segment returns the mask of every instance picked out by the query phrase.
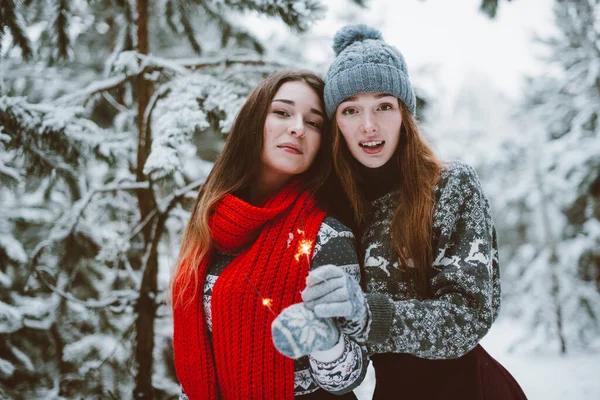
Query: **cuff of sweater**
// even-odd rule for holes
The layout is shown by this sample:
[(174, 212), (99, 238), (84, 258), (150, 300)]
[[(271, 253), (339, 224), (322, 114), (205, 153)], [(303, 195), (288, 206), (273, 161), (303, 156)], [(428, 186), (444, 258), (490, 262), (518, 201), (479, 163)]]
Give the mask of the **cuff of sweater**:
[(371, 314), (371, 321), (367, 343), (372, 344), (377, 344), (385, 342), (390, 336), (394, 310), (393, 304), (385, 294), (370, 293), (365, 295)]
[(310, 353), (311, 357), (320, 362), (331, 362), (336, 360), (342, 356), (344, 352), (345, 343), (344, 338), (344, 334), (340, 333), (338, 341), (333, 347), (327, 350), (317, 351)]

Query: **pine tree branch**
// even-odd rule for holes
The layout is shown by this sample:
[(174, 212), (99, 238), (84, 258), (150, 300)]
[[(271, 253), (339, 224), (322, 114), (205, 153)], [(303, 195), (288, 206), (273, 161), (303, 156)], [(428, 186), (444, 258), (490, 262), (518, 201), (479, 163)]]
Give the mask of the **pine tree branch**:
[(164, 199), (161, 203), (159, 203), (158, 209), (160, 214), (166, 214), (179, 202), (189, 193), (195, 191), (205, 182), (205, 178), (197, 180), (176, 191), (172, 194)]
[[(123, 331), (118, 342), (115, 344), (114, 348), (99, 364), (96, 368), (96, 369), (100, 369), (104, 364), (107, 361), (114, 355), (119, 347), (123, 342), (127, 336), (128, 336), (132, 333), (135, 326), (135, 322), (132, 322), (128, 327), (128, 328)], [(110, 390), (109, 392), (114, 399), (118, 399)], [(85, 374), (87, 375), (91, 370), (90, 370)]]
[[(480, 11), (488, 16), (490, 19), (494, 19), (496, 17), (500, 0), (481, 0)], [(505, 0), (510, 2), (512, 0)]]
[(101, 94), (104, 99), (117, 111), (121, 113), (127, 113), (131, 112), (130, 110), (118, 102), (111, 94), (104, 90)]
[(122, 190), (148, 190), (149, 186), (148, 182), (130, 182), (122, 184), (111, 184), (92, 189), (80, 200), (73, 205), (71, 213), (65, 216), (65, 219), (68, 223), (64, 225), (57, 225), (50, 233), (49, 238), (37, 244), (30, 257), (29, 270), (34, 272), (39, 259), (42, 255), (44, 250), (59, 242), (66, 240), (74, 232), (79, 220), (87, 207), (95, 195), (102, 192)]
[(181, 33), (179, 31), (178, 25), (176, 25), (174, 20), (175, 16), (175, 7), (173, 3), (173, 0), (168, 0), (165, 4), (165, 18), (167, 25), (171, 30), (173, 33), (177, 34)]
[(254, 49), (256, 51), (261, 55), (263, 55), (265, 51), (264, 46), (254, 37), (249, 33), (235, 26), (225, 17), (225, 13), (218, 9), (213, 9), (210, 4), (204, 4), (204, 9), (208, 16), (216, 22), (221, 31), (221, 46), (226, 47), (229, 38), (232, 37), (240, 44), (250, 43)]
[(83, 98), (88, 98), (100, 93), (113, 89), (120, 86), (131, 79), (132, 77), (125, 74), (119, 74), (99, 82), (94, 82), (83, 89), (73, 93), (65, 95), (57, 99), (52, 103), (57, 104), (70, 104), (79, 101)]
[(21, 174), (20, 176), (19, 171), (5, 164), (0, 159), (0, 184), (13, 188), (22, 182)]
[(164, 70), (170, 70), (178, 74), (183, 75), (189, 74), (191, 72), (185, 67), (187, 66), (182, 65), (175, 60), (170, 60), (155, 56), (151, 55), (147, 55), (137, 54), (138, 58), (142, 61), (140, 65), (143, 72), (147, 72), (155, 70), (163, 71)]
[(121, 53), (128, 50), (126, 47), (127, 42), (131, 40), (129, 38), (130, 34), (129, 29), (129, 25), (127, 20), (123, 21), (123, 17), (119, 15), (115, 19), (115, 24), (119, 26), (114, 46), (104, 65), (104, 70), (105, 76), (109, 76), (116, 61)]
[[(150, 120), (152, 113), (158, 101), (162, 98), (168, 93), (169, 89), (168, 85), (164, 85), (155, 90), (150, 99), (147, 108), (146, 108), (144, 117), (145, 125), (149, 132), (151, 128)], [(186, 74), (189, 72), (183, 68), (183, 73)]]
[(198, 42), (195, 37), (195, 32), (193, 27), (188, 17), (190, 10), (186, 9), (185, 3), (180, 1), (179, 5), (180, 17), (180, 22), (183, 28), (186, 37), (192, 48), (196, 54), (201, 55), (202, 51), (201, 45)]
[(0, 3), (0, 42), (2, 41), (5, 30), (9, 31), (16, 45), (21, 49), (23, 58), (26, 60), (30, 60), (33, 55), (33, 50), (25, 29), (25, 24), (22, 16), (18, 9), (19, 0), (2, 0)]
[[(235, 64), (250, 65), (261, 65), (277, 67), (284, 67), (294, 65), (291, 61), (289, 63), (263, 57), (241, 56), (212, 57), (204, 58), (191, 58), (173, 61), (154, 56), (137, 55), (142, 61), (142, 74), (154, 70), (170, 70), (182, 75), (190, 74), (190, 70), (197, 70), (212, 67), (224, 66), (228, 67)], [(95, 82), (76, 92), (65, 95), (55, 100), (53, 104), (72, 104), (101, 93), (111, 90), (120, 86), (133, 78), (134, 75), (129, 75), (122, 73), (99, 82)], [(30, 105), (30, 109), (38, 111), (48, 111), (51, 105), (38, 104)]]
[[(154, 224), (150, 237), (151, 238), (146, 247), (142, 260), (142, 280), (138, 291), (141, 295), (141, 290), (148, 290), (144, 287), (146, 282), (150, 279), (150, 275), (155, 272), (149, 268), (149, 262), (152, 254), (156, 254), (158, 250), (158, 245), (163, 234), (168, 214), (178, 201), (180, 201), (189, 191), (194, 190), (202, 184), (205, 180), (198, 180), (178, 190), (164, 202), (164, 212), (160, 213)], [(156, 292), (151, 292), (147, 294), (151, 296), (157, 306), (159, 305)]]
[(116, 0), (116, 2), (123, 10), (123, 14), (125, 18), (125, 27), (127, 31), (127, 35), (125, 37), (123, 49), (126, 51), (135, 49), (137, 45), (136, 30), (137, 29), (136, 22), (136, 16), (134, 10), (135, 7), (132, 4), (130, 0)]
[(189, 69), (196, 70), (213, 67), (229, 67), (236, 64), (244, 65), (271, 66), (280, 68), (283, 67), (289, 67), (295, 64), (291, 61), (283, 60), (280, 58), (277, 59), (259, 56), (245, 55), (231, 55), (229, 56), (223, 56), (200, 58), (189, 58), (177, 60), (178, 64)]
[(136, 287), (140, 287), (139, 286), (141, 282), (140, 280), (135, 273), (131, 264), (125, 254), (122, 253), (120, 257), (130, 278), (134, 283)]
[(54, 293), (66, 300), (81, 304), (87, 308), (95, 309), (104, 308), (108, 308), (115, 305), (119, 305), (120, 308), (127, 304), (133, 304), (137, 298), (136, 292), (132, 291), (127, 291), (121, 292), (121, 295), (114, 296), (112, 292), (107, 298), (98, 300), (94, 299), (82, 300), (60, 289), (48, 281), (44, 275), (45, 273), (51, 276), (52, 272), (47, 268), (43, 266), (38, 266), (35, 270), (35, 272), (45, 286), (49, 288)]
[(272, 0), (250, 1), (228, 0), (194, 0), (201, 5), (217, 6), (223, 5), (237, 11), (256, 11), (263, 14), (279, 18), (287, 25), (291, 28), (299, 32), (303, 32), (307, 30), (314, 21), (324, 17), (325, 8), (319, 1), (313, 0)]
[(70, 12), (69, 7), (69, 0), (58, 0), (58, 7), (56, 21), (55, 25), (58, 51), (58, 58), (61, 59), (67, 60), (69, 51), (70, 41), (68, 30), (69, 30), (69, 16)]
[(77, 182), (77, 176), (69, 164), (66, 163), (59, 159), (54, 159), (46, 154), (33, 143), (29, 143), (29, 148), (32, 154), (38, 157), (34, 165), (41, 166), (45, 169), (55, 170), (60, 173), (63, 177), (69, 181), (73, 182)]
[(158, 210), (155, 207), (154, 209), (150, 211), (146, 217), (134, 228), (129, 236), (129, 241), (130, 241), (142, 231), (145, 226), (149, 223), (156, 214)]

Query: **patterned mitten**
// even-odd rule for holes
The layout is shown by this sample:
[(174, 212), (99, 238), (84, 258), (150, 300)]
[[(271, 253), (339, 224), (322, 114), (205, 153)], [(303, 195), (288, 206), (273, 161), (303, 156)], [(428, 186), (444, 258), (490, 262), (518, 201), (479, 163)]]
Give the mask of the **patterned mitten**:
[(331, 319), (319, 319), (311, 310), (307, 309), (303, 303), (297, 303), (286, 308), (276, 317), (271, 326), (273, 343), (279, 352), (290, 358), (296, 359), (307, 355), (316, 351), (328, 350), (334, 347), (338, 342), (340, 335), (339, 329)]
[(318, 318), (336, 318), (343, 333), (353, 337), (359, 342), (366, 340), (367, 330), (369, 319), (368, 305), (366, 299), (358, 282), (339, 267), (332, 265), (327, 265), (311, 270), (306, 279), (307, 286), (302, 293), (303, 301), (307, 308), (314, 311)]

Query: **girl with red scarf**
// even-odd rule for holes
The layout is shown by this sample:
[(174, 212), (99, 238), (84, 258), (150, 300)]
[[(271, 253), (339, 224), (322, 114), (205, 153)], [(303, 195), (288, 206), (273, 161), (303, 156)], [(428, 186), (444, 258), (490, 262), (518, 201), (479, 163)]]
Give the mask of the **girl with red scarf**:
[(183, 390), (182, 399), (317, 399), (338, 398), (357, 399), (350, 391), (361, 382), (366, 370), (366, 360), (361, 348), (346, 336), (331, 319), (319, 319), (301, 303), (301, 295), (309, 269), (328, 264), (338, 265), (348, 274), (358, 280), (359, 270), (351, 231), (326, 213), (319, 205), (320, 191), (330, 172), (329, 135), (324, 109), (322, 80), (310, 72), (283, 72), (268, 77), (252, 92), (238, 114), (221, 154), (200, 191), (184, 234), (178, 260), (172, 279), (172, 296), (174, 323), (173, 345), (176, 371)]

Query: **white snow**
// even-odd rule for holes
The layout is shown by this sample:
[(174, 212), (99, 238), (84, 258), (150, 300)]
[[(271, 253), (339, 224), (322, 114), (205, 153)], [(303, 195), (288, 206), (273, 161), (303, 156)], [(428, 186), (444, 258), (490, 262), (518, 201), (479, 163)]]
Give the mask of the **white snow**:
[(10, 234), (2, 233), (0, 236), (0, 248), (2, 248), (6, 254), (8, 258), (14, 262), (21, 263), (27, 262), (27, 255), (22, 245), (22, 243), (17, 240)]
[(0, 302), (0, 334), (7, 334), (15, 332), (22, 328), (23, 326), (22, 316), (18, 309), (1, 301)]
[(14, 365), (8, 361), (3, 359), (0, 359), (0, 377), (4, 378), (12, 376), (13, 373), (15, 369), (16, 369)]
[(101, 361), (109, 357), (114, 357), (114, 359), (121, 363), (125, 361), (128, 354), (122, 343), (120, 343), (118, 337), (99, 334), (92, 334), (84, 337), (80, 340), (69, 344), (65, 346), (63, 354), (63, 360), (66, 361), (81, 364), (80, 373), (85, 373), (91, 368), (99, 366)]

